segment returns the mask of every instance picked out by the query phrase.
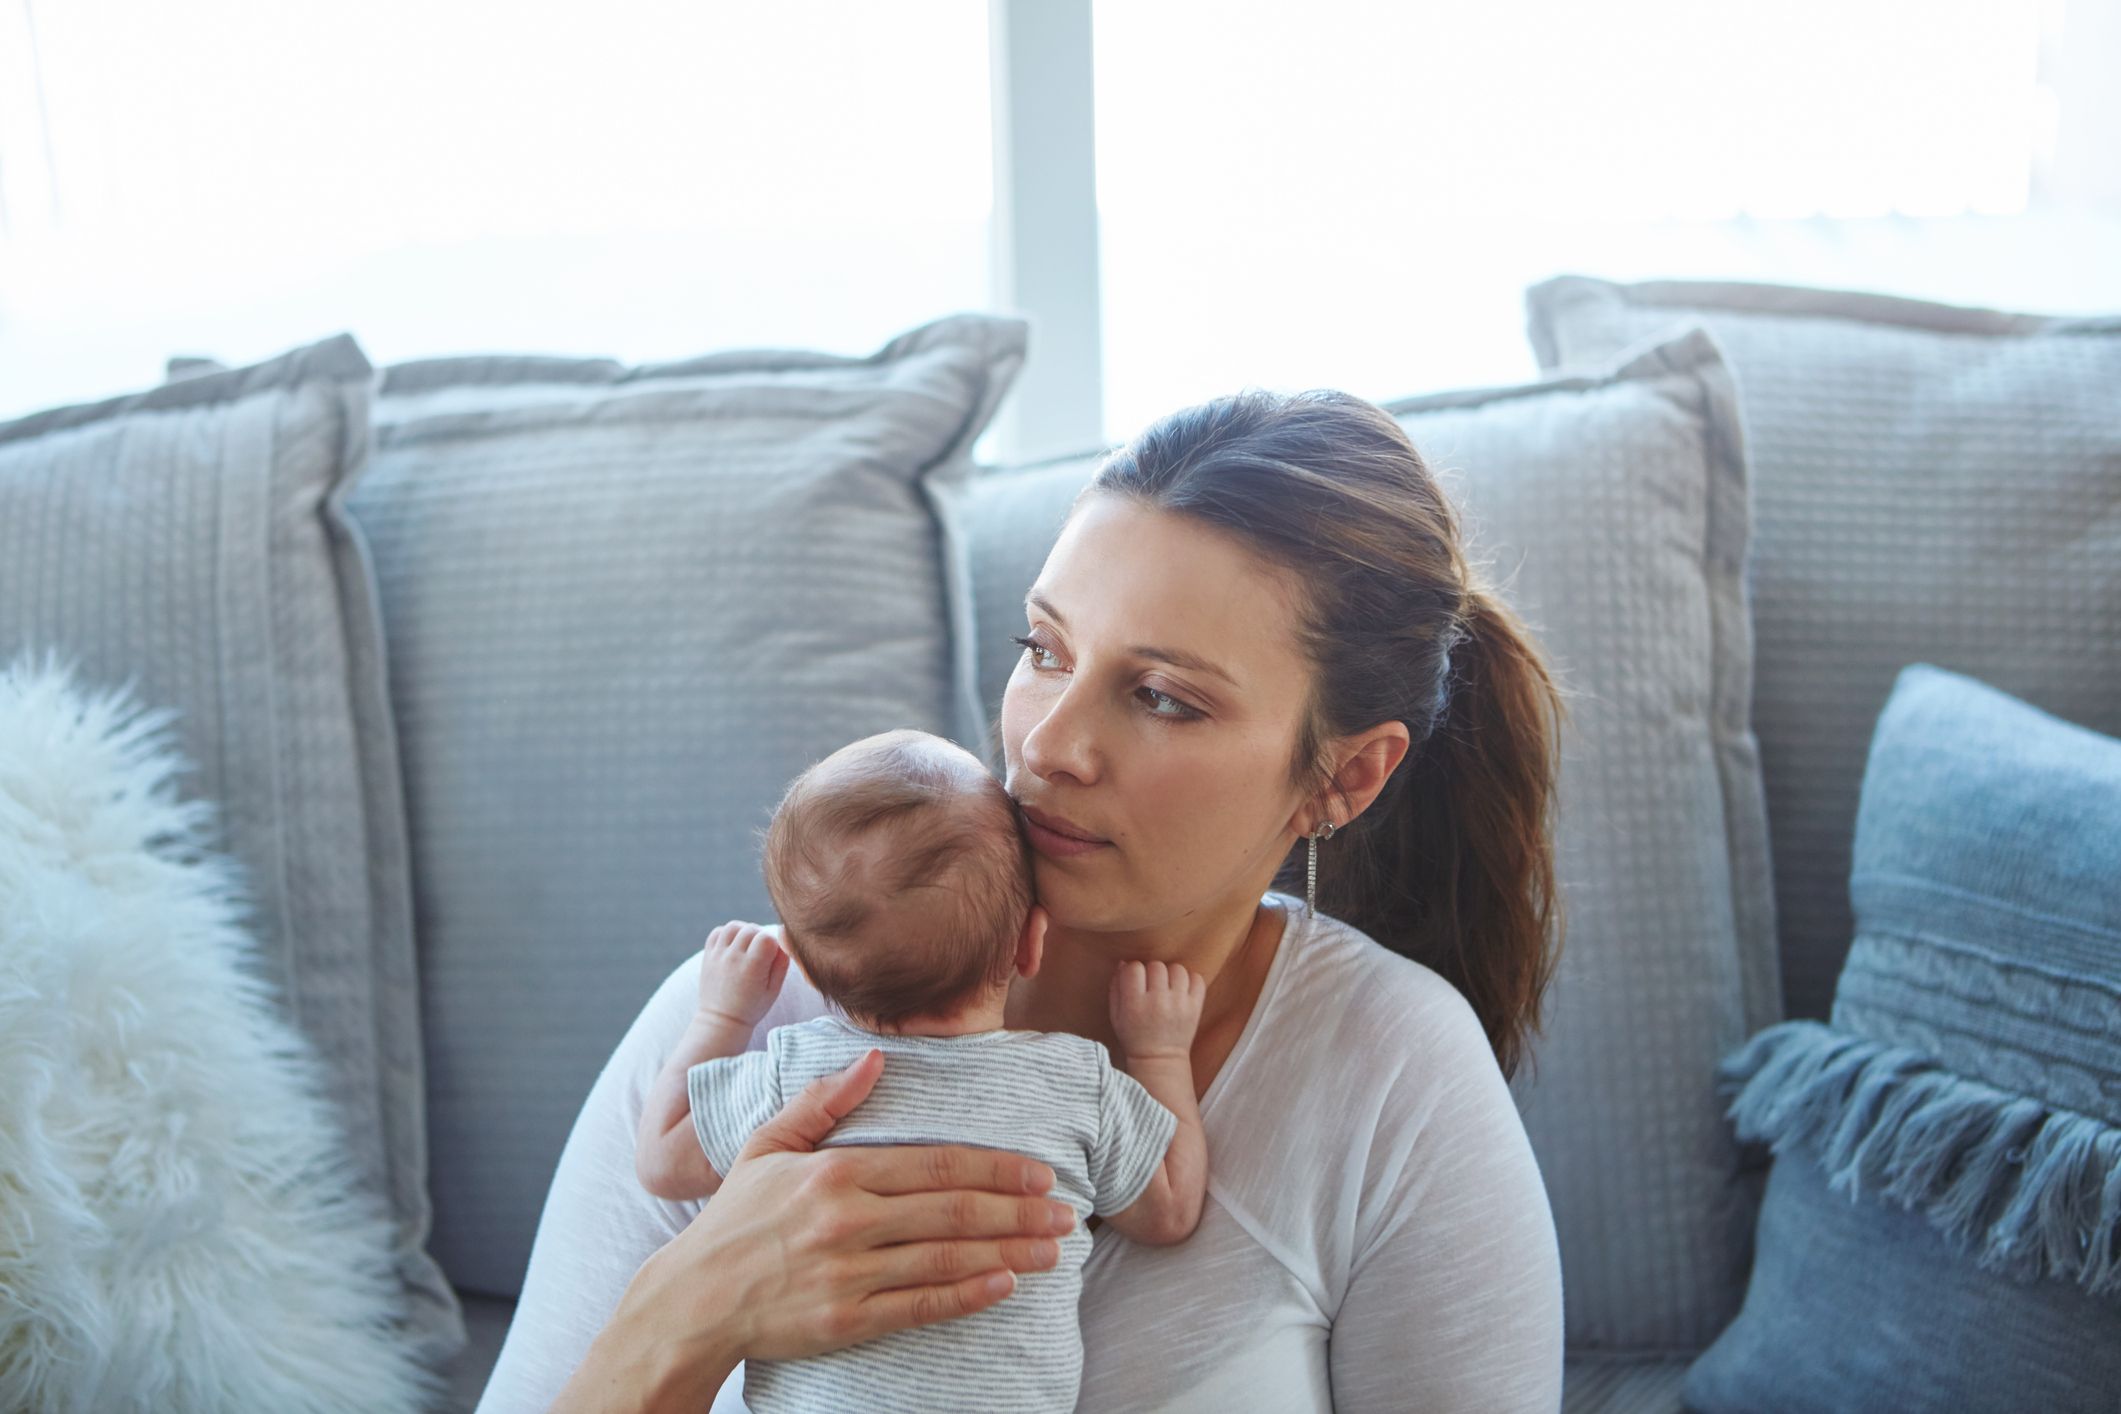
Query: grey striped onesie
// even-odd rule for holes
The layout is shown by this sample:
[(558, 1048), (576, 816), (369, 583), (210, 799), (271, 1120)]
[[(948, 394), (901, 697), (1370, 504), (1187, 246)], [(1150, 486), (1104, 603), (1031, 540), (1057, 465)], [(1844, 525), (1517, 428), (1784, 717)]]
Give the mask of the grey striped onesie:
[[(1151, 1181), (1175, 1133), (1177, 1118), (1132, 1077), (1113, 1066), (1102, 1044), (1068, 1033), (1003, 1029), (942, 1038), (872, 1033), (831, 1014), (770, 1030), (764, 1048), (696, 1064), (686, 1074), (694, 1127), (708, 1160), (725, 1176), (750, 1134), (816, 1077), (844, 1068), (874, 1046), (885, 1052), (884, 1069), (870, 1095), (833, 1130), (825, 1145), (953, 1142), (1020, 1152), (1050, 1165), (1057, 1178), (1050, 1196), (1088, 1214), (1110, 1215), (1134, 1203)], [(743, 1400), (754, 1414), (828, 1414), (832, 1411), (1073, 1411), (1084, 1357), (1076, 1308), (1091, 1237), (1081, 1221), (1060, 1240), (1060, 1259), (1052, 1269), (1022, 1273), (1011, 1296), (975, 1314), (883, 1336), (801, 1361), (746, 1362)]]

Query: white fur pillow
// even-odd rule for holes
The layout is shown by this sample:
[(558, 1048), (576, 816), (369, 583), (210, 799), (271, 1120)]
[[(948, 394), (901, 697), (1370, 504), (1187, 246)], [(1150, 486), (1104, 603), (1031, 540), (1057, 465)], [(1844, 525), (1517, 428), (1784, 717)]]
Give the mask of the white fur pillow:
[(23, 657), (0, 673), (0, 1408), (48, 1411), (408, 1411), (436, 1401), (441, 1383), (416, 1360), (393, 1256), (390, 1213), (353, 1181), (343, 1129), (326, 1093), (322, 1064), (258, 971), (239, 867), (207, 847), (213, 803), (180, 799), (174, 776), (192, 767), (171, 745), (171, 711), (142, 711), (126, 689), (79, 690), (68, 668)]

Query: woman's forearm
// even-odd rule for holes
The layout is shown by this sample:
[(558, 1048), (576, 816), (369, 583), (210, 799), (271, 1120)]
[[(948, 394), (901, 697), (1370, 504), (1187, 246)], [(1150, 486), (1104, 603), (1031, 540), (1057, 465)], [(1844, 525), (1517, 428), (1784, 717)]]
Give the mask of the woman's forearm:
[(709, 1407), (737, 1365), (734, 1361), (714, 1366), (679, 1367), (667, 1364), (659, 1370), (644, 1365), (630, 1365), (602, 1358), (593, 1342), (590, 1353), (552, 1405), (549, 1414), (667, 1414), (697, 1414)]
[(644, 1283), (638, 1273), (613, 1318), (594, 1339), (583, 1359), (550, 1408), (550, 1414), (697, 1414), (708, 1407), (741, 1361), (724, 1323), (672, 1340), (647, 1313), (637, 1309)]

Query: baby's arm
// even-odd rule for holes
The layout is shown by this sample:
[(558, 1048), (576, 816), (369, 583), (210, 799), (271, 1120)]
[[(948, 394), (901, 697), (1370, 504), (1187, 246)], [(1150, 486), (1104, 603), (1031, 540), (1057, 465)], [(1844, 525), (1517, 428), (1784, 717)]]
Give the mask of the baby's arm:
[(771, 1006), (785, 977), (788, 959), (776, 936), (757, 925), (732, 921), (713, 930), (703, 947), (699, 983), (699, 1002), (690, 1026), (654, 1080), (644, 1107), (636, 1143), (636, 1172), (643, 1187), (654, 1197), (675, 1201), (707, 1197), (718, 1189), (722, 1177), (708, 1161), (693, 1124), (687, 1085), (688, 1070), (702, 1061), (741, 1054), (748, 1048), (757, 1024)]
[(1198, 1107), (1190, 1053), (1205, 997), (1206, 978), (1177, 964), (1126, 962), (1115, 969), (1111, 991), (1112, 1018), (1123, 1051), (1124, 1069), (1177, 1118), (1177, 1125), (1167, 1152), (1150, 1183), (1134, 1203), (1106, 1218), (1114, 1227), (1136, 1241), (1164, 1246), (1185, 1240), (1198, 1224), (1206, 1193), (1207, 1142)]

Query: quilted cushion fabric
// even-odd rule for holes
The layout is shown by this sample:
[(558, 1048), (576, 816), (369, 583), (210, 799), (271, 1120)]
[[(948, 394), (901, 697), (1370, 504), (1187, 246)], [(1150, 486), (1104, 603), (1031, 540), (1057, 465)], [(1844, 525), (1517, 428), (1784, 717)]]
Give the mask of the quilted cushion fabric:
[[(1731, 382), (1711, 340), (1696, 332), (1597, 372), (1523, 387), (1438, 395), (1389, 404), (1470, 522), (1474, 557), (1499, 564), (1499, 590), (1531, 622), (1574, 698), (1563, 745), (1557, 846), (1569, 928), (1536, 1061), (1512, 1083), (1552, 1201), (1564, 1270), (1571, 1351), (1699, 1351), (1732, 1316), (1741, 1296), (1759, 1184), (1732, 1141), (1711, 1084), (1715, 1059), (1778, 1012), (1762, 792), (1748, 713), (1752, 656), (1742, 583), (1747, 541), (1746, 473)], [(946, 532), (965, 736), (988, 742), (1025, 622), (1021, 604), (1096, 457), (1002, 471), (931, 476), (926, 483)]]
[(1562, 1414), (1681, 1414), (1681, 1383), (1688, 1367), (1685, 1358), (1644, 1357), (1628, 1360), (1593, 1357), (1570, 1357), (1565, 1363)]
[(241, 864), (261, 965), (292, 1020), (318, 1048), (361, 1180), (391, 1203), (397, 1261), (430, 1354), (445, 1355), (464, 1342), (459, 1305), (427, 1249), (430, 1223), (418, 1005), (404, 807), (375, 594), (366, 548), (342, 504), (367, 455), (373, 368), (352, 337), (341, 335), (260, 363), (93, 404), (52, 409), (0, 426), (0, 657), (48, 650), (77, 665), (83, 682), (134, 683), (142, 702), (177, 710), (177, 744), (192, 765), (184, 790), (217, 806), (213, 846)]
[(1918, 662), (1901, 671), (1878, 722), (1860, 794), (1850, 884), (1857, 929), (1827, 1023), (1799, 1018), (1764, 1031), (1721, 1067), (1741, 1134), (1770, 1143), (1775, 1154), (1758, 1230), (1758, 1259), (1741, 1315), (1688, 1373), (1688, 1404), (1705, 1411), (1784, 1409), (2110, 1410), (2121, 1383), (2121, 878), (2112, 865), (2121, 830), (2121, 744), (1963, 675)]
[(919, 472), (968, 453), (1022, 363), (1028, 327), (1020, 320), (959, 314), (908, 332), (865, 358), (795, 350), (735, 351), (634, 368), (606, 360), (511, 356), (425, 360), (388, 368), (377, 404), (374, 461), (352, 508), (372, 535), (389, 639), (391, 684), (404, 750), (416, 872), (434, 1160), (435, 1249), (459, 1287), (499, 1296), (517, 1293), (551, 1172), (584, 1096), (645, 997), (723, 919), (771, 917), (755, 839), (790, 777), (852, 738), (898, 726), (947, 731), (946, 634), (935, 529), (915, 484)]
[(1755, 714), (1768, 796), (1786, 1001), (1791, 1016), (1825, 1018), (1852, 932), (1847, 885), (1857, 792), (1871, 727), (1899, 668), (1918, 659), (1967, 673), (2105, 733), (2121, 731), (2121, 342), (2121, 319), (2067, 321), (1832, 291), (1686, 281), (1620, 285), (1570, 275), (1535, 286), (1527, 295), (1532, 341), (1544, 367), (1598, 360), (1679, 324), (1706, 324), (1725, 350), (1739, 385), (1753, 474), (1755, 534), (1751, 564), (1758, 665)]

